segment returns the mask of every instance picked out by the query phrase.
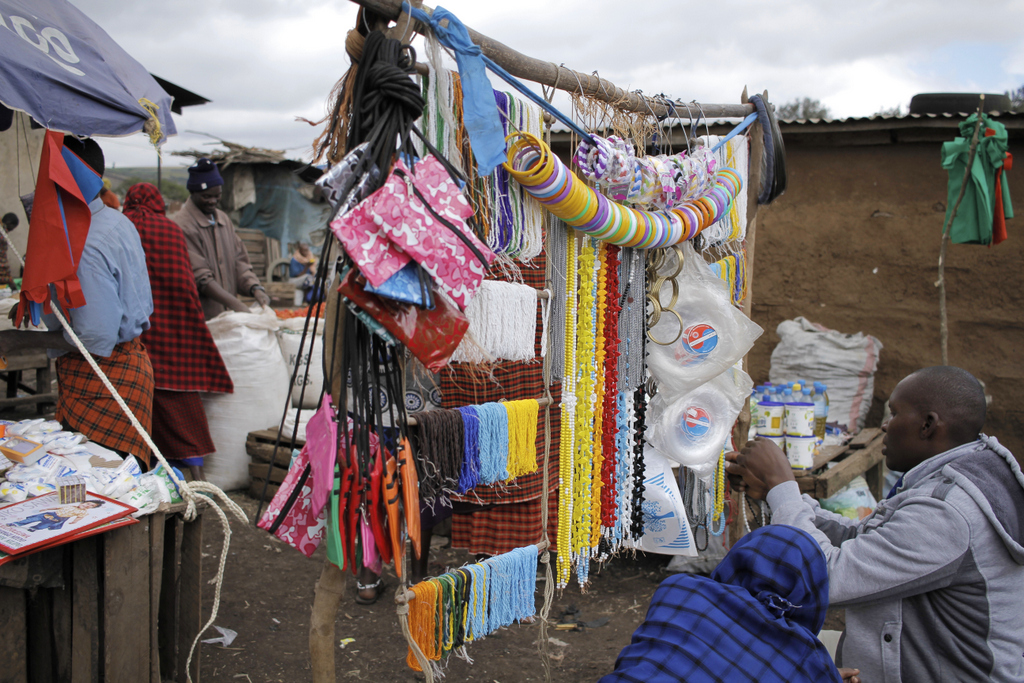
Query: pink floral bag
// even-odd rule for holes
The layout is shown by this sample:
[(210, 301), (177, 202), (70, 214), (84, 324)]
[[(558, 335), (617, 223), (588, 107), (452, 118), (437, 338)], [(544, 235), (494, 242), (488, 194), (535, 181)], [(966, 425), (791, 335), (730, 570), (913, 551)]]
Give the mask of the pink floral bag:
[(312, 498), (313, 484), (307, 450), (305, 446), (292, 463), (284, 480), (259, 522), (258, 526), (301, 552), (310, 558), (324, 537), (326, 520), (325, 508), (321, 508), (319, 514), (313, 514)]
[(400, 160), (396, 161), (393, 171), (384, 185), (351, 212), (332, 223), (333, 230), (370, 284), (377, 288), (414, 258), (432, 278), (439, 289), (449, 296), (460, 309), (464, 309), (478, 289), (496, 255), (472, 232), (465, 220), (473, 215), (473, 210), (446, 168), (432, 153), (416, 163), (412, 171)]
[(379, 287), (411, 261), (410, 257), (399, 250), (392, 243), (381, 227), (374, 222), (373, 207), (378, 195), (386, 190), (386, 185), (359, 204), (350, 212), (335, 219), (331, 224), (332, 231), (342, 243), (346, 251), (357, 265), (360, 271), (374, 287)]

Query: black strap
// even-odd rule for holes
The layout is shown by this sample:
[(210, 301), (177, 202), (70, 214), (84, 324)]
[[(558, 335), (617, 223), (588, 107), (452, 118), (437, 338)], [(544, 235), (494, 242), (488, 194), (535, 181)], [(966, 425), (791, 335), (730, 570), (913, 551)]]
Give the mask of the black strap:
[(303, 489), (305, 484), (311, 473), (311, 466), (307, 463), (304, 468), (291, 493), (287, 499), (281, 511), (268, 530), (269, 534), (274, 534), (292, 509)]

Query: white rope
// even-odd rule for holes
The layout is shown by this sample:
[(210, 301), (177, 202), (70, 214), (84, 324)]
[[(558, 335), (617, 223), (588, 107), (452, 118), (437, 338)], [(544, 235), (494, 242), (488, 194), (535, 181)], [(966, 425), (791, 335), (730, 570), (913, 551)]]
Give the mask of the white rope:
[[(168, 476), (177, 487), (186, 505), (184, 520), (192, 523), (197, 517), (197, 493), (206, 493), (217, 497), (242, 523), (249, 523), (246, 513), (218, 487), (208, 482), (189, 482), (179, 479), (150, 436), (71, 327), (58, 306), (52, 306), (52, 310), (78, 350), (88, 363), (157, 459), (165, 468)], [(215, 594), (210, 618), (196, 636), (190, 648), (186, 664), (186, 679), (191, 683), (190, 665), (195, 648), (200, 638), (213, 623), (218, 613), (224, 572), (231, 536), (229, 521), (224, 511), (212, 498), (201, 498), (201, 502), (215, 510), (220, 520), (225, 535), (217, 574), (209, 583), (215, 586)], [(25, 260), (9, 240), (8, 244), (24, 268)]]

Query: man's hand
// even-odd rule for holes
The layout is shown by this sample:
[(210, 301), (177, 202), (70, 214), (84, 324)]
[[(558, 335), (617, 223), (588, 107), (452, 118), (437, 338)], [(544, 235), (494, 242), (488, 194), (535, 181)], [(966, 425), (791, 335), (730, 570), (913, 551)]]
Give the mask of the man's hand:
[(734, 482), (738, 476), (746, 487), (747, 495), (759, 500), (764, 499), (768, 492), (777, 485), (794, 479), (791, 466), (783, 451), (771, 441), (759, 437), (753, 441), (748, 441), (739, 453), (733, 452), (726, 454), (726, 471)]
[(271, 301), (270, 297), (264, 289), (260, 288), (256, 288), (253, 292), (253, 295), (260, 306), (265, 307), (269, 306)]
[(839, 668), (838, 670), (844, 683), (861, 683), (861, 680), (858, 674), (860, 673), (859, 669), (851, 668)]

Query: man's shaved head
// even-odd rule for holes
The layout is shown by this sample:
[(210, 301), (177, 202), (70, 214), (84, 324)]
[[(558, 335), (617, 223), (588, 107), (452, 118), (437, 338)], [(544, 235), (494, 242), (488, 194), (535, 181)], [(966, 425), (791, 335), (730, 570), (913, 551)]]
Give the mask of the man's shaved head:
[(986, 403), (984, 390), (979, 381), (967, 371), (954, 366), (932, 366), (913, 373), (904, 380), (907, 385), (906, 399), (914, 405), (922, 415), (934, 411), (947, 424), (952, 436), (970, 442), (980, 433), (986, 418)]

